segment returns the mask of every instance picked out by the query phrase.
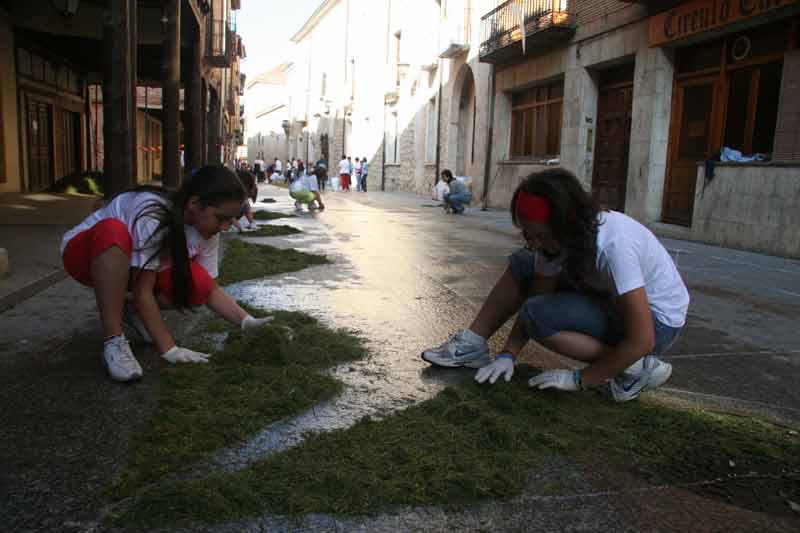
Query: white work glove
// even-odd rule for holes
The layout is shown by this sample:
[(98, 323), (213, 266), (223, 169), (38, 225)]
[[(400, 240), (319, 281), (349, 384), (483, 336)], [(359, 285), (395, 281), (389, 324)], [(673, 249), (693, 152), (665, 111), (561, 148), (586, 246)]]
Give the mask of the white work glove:
[(554, 388), (559, 390), (571, 392), (580, 390), (582, 388), (581, 383), (581, 370), (547, 370), (530, 379), (528, 383), (529, 387), (534, 387), (540, 389)]
[(502, 353), (496, 356), (494, 362), (479, 369), (475, 376), (475, 380), (479, 383), (483, 383), (488, 379), (489, 383), (494, 384), (500, 376), (504, 376), (506, 382), (510, 382), (514, 372), (515, 360), (512, 354)]
[(160, 356), (172, 364), (179, 363), (208, 363), (210, 355), (185, 348), (177, 346), (175, 346)]
[(260, 327), (273, 321), (274, 317), (271, 316), (262, 318), (255, 318), (249, 315), (248, 315), (241, 321), (241, 327), (242, 331), (246, 331)]

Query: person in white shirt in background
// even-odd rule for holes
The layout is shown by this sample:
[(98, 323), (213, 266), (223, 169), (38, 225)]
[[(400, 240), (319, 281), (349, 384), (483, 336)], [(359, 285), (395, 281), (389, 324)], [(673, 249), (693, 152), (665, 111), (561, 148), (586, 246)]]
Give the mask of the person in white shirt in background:
[[(511, 200), (512, 222), (521, 230), (527, 245), (510, 256), (508, 268), (494, 287), (469, 328), (458, 332), (439, 347), (422, 351), (422, 359), (439, 366), (479, 368), (475, 381), (494, 383), (501, 376), (508, 382), (512, 378), (517, 357), (529, 338), (566, 357), (588, 365), (583, 368), (547, 370), (529, 380), (529, 386), (538, 389), (550, 388), (570, 392), (596, 386), (614, 401), (623, 402), (637, 398), (641, 393), (662, 386), (671, 376), (672, 366), (658, 358), (675, 342), (685, 324), (690, 300), (688, 291), (669, 253), (648, 229), (625, 214), (600, 209), (573, 174), (560, 167), (532, 174), (518, 186)], [(517, 318), (501, 352), (490, 359), (487, 340), (515, 313)]]
[(317, 177), (313, 174), (302, 174), (293, 180), (289, 187), (290, 195), (295, 201), (295, 209), (301, 212), (303, 203), (308, 206), (309, 212), (317, 209), (324, 210), (325, 206), (322, 201), (318, 186)]
[[(140, 186), (117, 195), (103, 208), (91, 214), (63, 236), (61, 250), (65, 270), (77, 281), (94, 289), (104, 334), (102, 362), (113, 380), (122, 381), (140, 379), (144, 371), (134, 356), (123, 330), (124, 321), (147, 343), (155, 344), (162, 358), (171, 363), (207, 363), (210, 355), (177, 345), (161, 315), (161, 308), (184, 309), (204, 305), (243, 331), (268, 323), (272, 318), (256, 319), (249, 315), (214, 280), (218, 275), (219, 232), (227, 230), (241, 215), (246, 192), (236, 175), (225, 167), (213, 165), (196, 170), (183, 180), (179, 189), (172, 191), (152, 186)], [(125, 299), (129, 289), (133, 299)]]
[(351, 164), (348, 159), (346, 155), (343, 155), (341, 160), (338, 165), (338, 171), (340, 178), (340, 186), (342, 190), (350, 191)]

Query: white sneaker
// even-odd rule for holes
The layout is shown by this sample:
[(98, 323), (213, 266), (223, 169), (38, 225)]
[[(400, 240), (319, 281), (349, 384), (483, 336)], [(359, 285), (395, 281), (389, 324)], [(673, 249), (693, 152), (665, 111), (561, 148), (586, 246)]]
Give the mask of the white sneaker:
[(490, 363), (489, 348), (486, 339), (466, 329), (459, 331), (448, 340), (438, 347), (423, 351), (421, 355), (422, 359), (434, 365), (445, 367), (457, 367), (480, 368)]
[(300, 201), (296, 201), (294, 205), (295, 205), (295, 210), (298, 211), (302, 211), (302, 204)]
[(153, 344), (154, 342), (140, 317), (134, 308), (130, 300), (126, 298), (123, 308), (123, 324), (129, 326), (146, 344)]
[(667, 382), (671, 376), (672, 365), (664, 362), (653, 355), (648, 355), (635, 363), (621, 374), (608, 383), (606, 393), (617, 402), (626, 402), (638, 398), (642, 392), (655, 389)]
[(104, 343), (102, 360), (112, 379), (123, 382), (142, 378), (143, 373), (142, 368), (134, 356), (130, 348), (128, 341), (123, 334), (112, 338)]

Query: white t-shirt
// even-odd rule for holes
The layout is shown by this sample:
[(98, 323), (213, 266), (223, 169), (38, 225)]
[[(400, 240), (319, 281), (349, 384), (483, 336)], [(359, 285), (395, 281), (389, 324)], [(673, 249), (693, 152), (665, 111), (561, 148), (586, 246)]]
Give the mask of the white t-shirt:
[[(153, 201), (166, 205), (168, 201), (160, 195), (148, 192), (126, 192), (117, 196), (105, 207), (89, 215), (79, 224), (66, 233), (62, 239), (61, 248), (62, 255), (69, 241), (78, 234), (92, 227), (101, 220), (112, 218), (122, 221), (127, 227), (132, 239), (131, 267), (142, 267), (147, 262), (146, 270), (156, 270), (161, 271), (170, 268), (170, 261), (163, 261), (157, 256), (147, 263), (157, 248), (158, 238), (150, 239), (158, 226), (158, 220), (148, 215), (143, 216), (136, 220), (137, 215)], [(194, 259), (214, 278), (218, 277), (219, 234), (205, 240), (193, 226), (184, 225), (189, 258)]]
[(433, 188), (433, 200), (444, 201), (444, 195), (449, 192), (450, 189), (448, 184), (443, 180), (439, 180)]
[[(607, 211), (598, 215), (601, 223), (598, 229), (596, 271), (584, 281), (592, 290), (605, 291), (618, 296), (644, 286), (650, 307), (660, 322), (672, 327), (682, 327), (685, 323), (689, 302), (688, 291), (671, 257), (652, 232), (635, 220), (619, 212)], [(554, 276), (561, 272), (561, 266), (564, 256), (548, 262), (542, 254), (537, 254), (536, 271), (544, 276)]]
[(282, 170), (282, 163), (280, 159), (279, 159), (274, 162), (274, 168), (276, 172), (281, 172)]
[(310, 192), (318, 191), (318, 185), (317, 180), (315, 175), (310, 175), (306, 174), (297, 178), (291, 183), (290, 188), (290, 192), (297, 192), (305, 190), (312, 191)]
[(344, 159), (339, 162), (338, 167), (339, 174), (348, 174), (348, 176), (351, 172), (350, 167), (350, 163), (345, 159)]

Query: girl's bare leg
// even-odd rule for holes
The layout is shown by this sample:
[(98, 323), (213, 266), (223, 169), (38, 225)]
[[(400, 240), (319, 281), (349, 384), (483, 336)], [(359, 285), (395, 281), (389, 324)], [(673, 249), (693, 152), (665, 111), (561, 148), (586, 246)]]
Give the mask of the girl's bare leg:
[(490, 293), (469, 328), (473, 332), (487, 339), (491, 337), (511, 316), (518, 312), (525, 299), (525, 295), (513, 277), (510, 268), (507, 268)]
[(589, 363), (599, 359), (607, 353), (611, 348), (593, 337), (582, 333), (569, 331), (562, 331), (550, 337), (538, 340), (539, 343), (556, 352), (569, 358)]
[(129, 279), (129, 258), (118, 246), (112, 246), (92, 260), (90, 267), (91, 274), (94, 285), (96, 299), (105, 337), (117, 336), (122, 334), (122, 311)]

